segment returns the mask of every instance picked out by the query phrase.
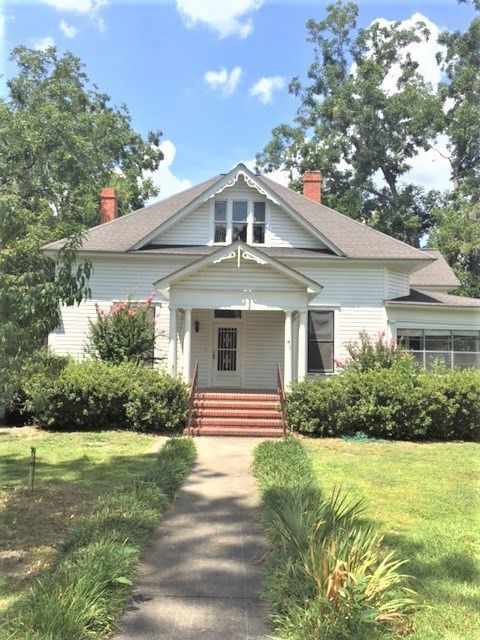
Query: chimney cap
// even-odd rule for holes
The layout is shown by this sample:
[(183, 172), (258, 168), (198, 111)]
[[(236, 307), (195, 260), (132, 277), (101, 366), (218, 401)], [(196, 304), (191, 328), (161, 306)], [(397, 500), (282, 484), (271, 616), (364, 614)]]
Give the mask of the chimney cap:
[(115, 198), (116, 196), (116, 192), (115, 188), (111, 187), (104, 187), (101, 189), (100, 196), (103, 198)]

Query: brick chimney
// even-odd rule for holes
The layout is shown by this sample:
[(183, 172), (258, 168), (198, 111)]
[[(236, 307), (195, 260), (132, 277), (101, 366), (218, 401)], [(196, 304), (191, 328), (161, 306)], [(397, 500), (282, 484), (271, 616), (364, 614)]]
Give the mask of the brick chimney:
[(117, 218), (118, 212), (118, 205), (116, 192), (114, 188), (106, 187), (101, 190), (100, 197), (100, 223), (102, 224), (110, 221)]
[(321, 203), (322, 176), (320, 171), (305, 171), (303, 177), (303, 195), (311, 200), (316, 202)]

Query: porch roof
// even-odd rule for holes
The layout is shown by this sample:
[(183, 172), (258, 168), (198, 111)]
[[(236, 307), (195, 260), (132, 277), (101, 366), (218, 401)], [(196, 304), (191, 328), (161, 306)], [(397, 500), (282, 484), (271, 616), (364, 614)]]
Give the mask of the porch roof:
[(224, 260), (235, 258), (239, 261), (242, 259), (252, 260), (263, 265), (267, 264), (274, 270), (284, 275), (304, 287), (307, 294), (311, 297), (317, 296), (323, 288), (321, 284), (278, 260), (272, 256), (257, 248), (247, 244), (242, 241), (236, 241), (228, 246), (223, 246), (209, 254), (196, 260), (164, 277), (154, 282), (154, 287), (159, 291), (168, 299), (168, 291), (171, 285), (197, 272), (206, 266), (217, 263)]

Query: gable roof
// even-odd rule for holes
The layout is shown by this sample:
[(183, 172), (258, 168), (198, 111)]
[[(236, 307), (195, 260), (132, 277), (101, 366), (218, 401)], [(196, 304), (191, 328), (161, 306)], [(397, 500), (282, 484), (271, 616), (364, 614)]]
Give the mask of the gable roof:
[[(310, 230), (324, 240), (335, 253), (350, 258), (365, 259), (385, 259), (431, 261), (432, 257), (422, 251), (389, 236), (319, 203), (310, 200), (302, 195), (282, 186), (269, 178), (253, 174), (245, 165), (240, 164), (227, 174), (219, 175), (169, 198), (87, 231), (81, 246), (81, 251), (108, 252), (126, 252), (140, 249), (143, 244), (147, 243), (170, 222), (186, 210), (190, 210), (191, 206), (215, 193), (216, 188), (226, 184), (229, 177), (240, 171), (272, 198), (282, 205)], [(60, 250), (66, 241), (61, 240), (45, 245), (44, 250)]]
[(323, 288), (321, 284), (279, 261), (256, 247), (253, 247), (242, 241), (235, 241), (232, 244), (220, 247), (215, 251), (177, 270), (158, 280), (153, 283), (156, 289), (160, 291), (166, 290), (172, 284), (200, 270), (204, 267), (213, 264), (221, 259), (229, 257), (238, 251), (240, 260), (240, 252), (245, 251), (250, 257), (258, 258), (262, 263), (266, 263), (275, 270), (298, 282), (306, 288), (309, 294), (316, 296)]
[(421, 268), (411, 275), (410, 280), (411, 287), (419, 288), (438, 287), (453, 289), (459, 286), (460, 282), (444, 257), (439, 250), (423, 249), (423, 252), (432, 257), (434, 261)]
[(391, 299), (386, 301), (386, 306), (397, 305), (404, 305), (440, 307), (448, 307), (471, 308), (476, 309), (480, 311), (480, 299), (428, 291), (422, 291), (414, 289), (410, 289), (409, 295)]

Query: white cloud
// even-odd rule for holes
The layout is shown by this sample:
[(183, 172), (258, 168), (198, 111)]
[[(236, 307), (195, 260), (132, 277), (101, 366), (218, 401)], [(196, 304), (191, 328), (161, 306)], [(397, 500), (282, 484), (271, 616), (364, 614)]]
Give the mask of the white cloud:
[(445, 135), (440, 135), (436, 141), (432, 149), (420, 152), (411, 162), (411, 169), (403, 176), (402, 181), (412, 182), (421, 186), (427, 189), (433, 189), (443, 191), (452, 187), (451, 180), (451, 166), (448, 159), (449, 153), (447, 146), (449, 138)]
[(177, 8), (189, 28), (193, 27), (200, 23), (204, 24), (218, 33), (221, 38), (233, 35), (245, 38), (252, 32), (253, 28), (252, 18), (248, 14), (259, 9), (263, 5), (263, 0), (176, 0)]
[(65, 20), (61, 19), (59, 26), (64, 35), (68, 38), (73, 38), (77, 35), (78, 31), (77, 28), (72, 25), (68, 24)]
[(250, 94), (257, 97), (263, 104), (267, 104), (271, 102), (273, 97), (273, 93), (282, 89), (285, 87), (285, 79), (281, 76), (267, 76), (259, 79), (250, 89)]
[[(282, 169), (278, 169), (268, 173), (264, 173), (267, 177), (284, 186), (288, 188), (290, 181), (290, 174), (288, 170)], [(256, 168), (256, 160), (247, 160), (243, 162), (253, 173)]]
[[(401, 28), (406, 29), (412, 29), (419, 22), (423, 22), (431, 34), (427, 37), (421, 36), (421, 42), (411, 44), (403, 49), (402, 54), (402, 61), (409, 55), (418, 65), (418, 71), (420, 75), (436, 89), (441, 79), (442, 73), (437, 63), (436, 58), (437, 53), (444, 52), (444, 47), (438, 43), (438, 38), (442, 30), (436, 24), (420, 13), (415, 13), (409, 18), (400, 23)], [(383, 87), (390, 95), (396, 91), (401, 72), (400, 66), (396, 65), (391, 70), (383, 82)], [(393, 22), (380, 18), (374, 21), (382, 26), (391, 26)]]
[[(66, 12), (70, 12), (87, 15), (91, 18), (97, 29), (101, 32), (105, 31), (105, 23), (104, 18), (99, 15), (100, 10), (108, 4), (108, 0), (40, 0), (45, 4), (59, 11)], [(67, 37), (75, 37), (73, 36), (69, 36), (64, 32)], [(74, 27), (70, 27), (70, 29), (75, 29)]]
[(161, 148), (164, 154), (164, 159), (157, 170), (153, 172), (149, 171), (144, 173), (144, 177), (148, 177), (152, 179), (156, 187), (160, 189), (159, 195), (151, 199), (148, 204), (164, 199), (176, 193), (186, 189), (192, 186), (190, 180), (179, 178), (173, 173), (171, 167), (174, 161), (176, 153), (176, 148), (174, 144), (171, 140), (166, 140), (161, 144)]
[(53, 38), (49, 36), (42, 38), (34, 42), (33, 47), (35, 49), (40, 51), (44, 51), (50, 47), (54, 47), (55, 46), (55, 42)]
[(41, 0), (46, 4), (60, 11), (83, 13), (91, 13), (99, 10), (99, 9), (107, 4), (106, 0)]
[(207, 71), (204, 76), (204, 80), (211, 89), (216, 90), (220, 90), (224, 96), (230, 96), (235, 92), (242, 75), (242, 70), (240, 66), (236, 66), (229, 72), (225, 67), (217, 71), (213, 70)]

